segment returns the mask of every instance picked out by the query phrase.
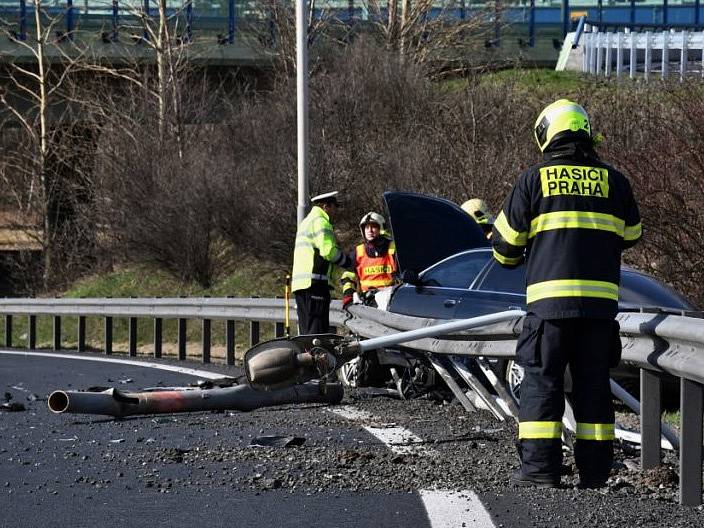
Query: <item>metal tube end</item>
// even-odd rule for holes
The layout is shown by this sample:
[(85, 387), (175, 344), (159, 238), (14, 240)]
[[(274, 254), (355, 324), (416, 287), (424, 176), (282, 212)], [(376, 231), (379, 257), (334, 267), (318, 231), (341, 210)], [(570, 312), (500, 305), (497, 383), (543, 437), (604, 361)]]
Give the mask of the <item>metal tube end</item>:
[(54, 413), (62, 413), (67, 411), (69, 404), (69, 397), (66, 391), (58, 390), (51, 393), (48, 398), (47, 403), (50, 411)]

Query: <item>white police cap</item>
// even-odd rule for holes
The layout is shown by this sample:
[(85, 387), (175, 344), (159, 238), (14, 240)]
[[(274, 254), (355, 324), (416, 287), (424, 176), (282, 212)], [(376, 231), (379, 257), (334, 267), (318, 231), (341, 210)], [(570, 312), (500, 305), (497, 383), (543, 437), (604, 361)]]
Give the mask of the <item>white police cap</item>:
[(320, 194), (311, 198), (311, 201), (313, 204), (330, 202), (338, 204), (339, 202), (338, 198), (339, 192), (337, 191), (332, 191), (326, 193)]

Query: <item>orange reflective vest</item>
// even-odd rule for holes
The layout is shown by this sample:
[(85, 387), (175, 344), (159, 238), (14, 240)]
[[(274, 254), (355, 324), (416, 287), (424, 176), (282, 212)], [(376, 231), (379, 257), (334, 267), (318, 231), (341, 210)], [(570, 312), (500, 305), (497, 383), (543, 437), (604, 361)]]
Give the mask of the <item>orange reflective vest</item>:
[(356, 263), (355, 268), (359, 283), (359, 288), (363, 293), (373, 288), (380, 289), (394, 284), (394, 279), (392, 275), (396, 270), (395, 253), (395, 245), (393, 241), (389, 245), (388, 250), (385, 255), (377, 257), (371, 257), (367, 255), (364, 244), (360, 244), (356, 246)]

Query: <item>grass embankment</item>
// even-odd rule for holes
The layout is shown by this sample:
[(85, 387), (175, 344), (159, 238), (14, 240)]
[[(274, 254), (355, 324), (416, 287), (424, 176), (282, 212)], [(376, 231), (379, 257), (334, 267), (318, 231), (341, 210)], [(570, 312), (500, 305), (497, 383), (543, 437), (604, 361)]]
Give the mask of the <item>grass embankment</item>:
[[(75, 284), (60, 296), (67, 298), (97, 298), (162, 297), (248, 297), (253, 296), (268, 297), (283, 296), (283, 272), (269, 265), (249, 263), (220, 279), (209, 288), (204, 288), (194, 284), (185, 284), (163, 272), (144, 267), (132, 268), (83, 279)], [(86, 343), (89, 349), (104, 350), (104, 320), (98, 317), (87, 317), (86, 322)], [(137, 328), (138, 354), (153, 355), (153, 320), (139, 318)], [(113, 353), (126, 353), (128, 349), (128, 320), (124, 318), (113, 318)], [(223, 360), (225, 353), (225, 321), (213, 321), (211, 328), (212, 349), (211, 354), (214, 361)], [(62, 348), (69, 350), (77, 348), (78, 318), (68, 316), (61, 319)], [(53, 348), (53, 318), (48, 316), (39, 316), (37, 320), (37, 348)], [(163, 356), (177, 353), (177, 320), (166, 318), (163, 322)], [(187, 334), (188, 340), (187, 355), (200, 358), (202, 329), (199, 321), (189, 321)], [(28, 318), (15, 316), (13, 320), (13, 346), (20, 347), (27, 343)], [(236, 349), (238, 357), (248, 346), (249, 328), (245, 323), (236, 323)], [(262, 323), (260, 330), (262, 340), (274, 337), (273, 324)], [(5, 325), (0, 328), (0, 342), (5, 342)]]
[[(540, 98), (544, 96), (551, 96), (560, 95), (566, 97), (577, 93), (581, 90), (594, 83), (594, 79), (577, 72), (565, 71), (556, 71), (552, 69), (540, 68), (533, 69), (509, 69), (483, 74), (479, 78), (479, 84), (487, 86), (500, 88), (509, 86), (520, 91), (524, 91), (532, 97)], [(464, 90), (474, 80), (465, 78), (444, 80), (440, 84), (441, 89), (450, 92)]]

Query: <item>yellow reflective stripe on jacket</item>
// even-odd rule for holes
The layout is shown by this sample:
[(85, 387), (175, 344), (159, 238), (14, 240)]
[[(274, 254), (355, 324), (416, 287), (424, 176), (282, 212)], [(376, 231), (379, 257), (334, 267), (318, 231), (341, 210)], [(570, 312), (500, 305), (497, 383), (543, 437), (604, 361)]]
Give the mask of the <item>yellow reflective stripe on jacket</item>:
[(519, 422), (519, 439), (557, 439), (561, 438), (562, 426), (561, 422), (557, 421), (531, 421), (527, 422)]
[(624, 240), (631, 241), (639, 239), (642, 235), (642, 227), (641, 222), (633, 226), (626, 226), (624, 233)]
[(501, 211), (494, 224), (494, 226), (500, 234), (503, 239), (508, 243), (515, 246), (524, 246), (527, 244), (528, 234), (527, 232), (520, 232), (515, 230), (510, 226), (506, 217), (503, 211)]
[(566, 280), (553, 280), (536, 283), (528, 285), (526, 293), (527, 297), (527, 303), (535, 302), (542, 299), (558, 297), (592, 297), (608, 299), (618, 301), (618, 284), (602, 281), (571, 279)]
[(555, 229), (575, 228), (584, 229), (593, 229), (611, 232), (621, 237), (624, 236), (625, 221), (613, 215), (601, 213), (582, 211), (558, 211), (556, 212), (546, 213), (539, 215), (531, 221), (531, 225), (529, 234), (529, 238), (535, 237), (537, 233)]
[(352, 294), (357, 288), (356, 281), (357, 283), (357, 277), (355, 272), (351, 271), (344, 271), (341, 276), (340, 281), (342, 285), (342, 294)]
[(615, 427), (613, 423), (581, 423), (577, 422), (576, 427), (576, 436), (578, 440), (583, 440), (606, 441), (615, 439)]
[(499, 263), (509, 265), (517, 265), (522, 261), (523, 257), (522, 255), (517, 257), (507, 257), (499, 253), (494, 247), (493, 252), (494, 257)]
[(361, 285), (364, 291), (370, 288), (380, 288), (392, 285), (394, 281), (386, 279), (378, 279), (374, 280), (365, 280), (361, 281)]

